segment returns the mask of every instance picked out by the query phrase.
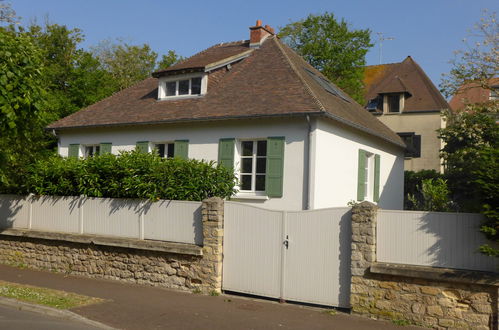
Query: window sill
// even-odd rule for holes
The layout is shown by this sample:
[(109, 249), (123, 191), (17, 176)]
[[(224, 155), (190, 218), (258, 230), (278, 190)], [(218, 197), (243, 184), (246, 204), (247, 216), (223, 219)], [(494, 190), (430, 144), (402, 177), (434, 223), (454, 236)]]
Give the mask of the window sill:
[(159, 102), (163, 101), (176, 100), (188, 99), (199, 98), (203, 97), (206, 94), (198, 94), (194, 95), (189, 95), (171, 96), (162, 98), (157, 100)]
[(263, 193), (247, 192), (240, 192), (235, 195), (236, 196), (231, 197), (231, 199), (236, 200), (240, 199), (245, 200), (268, 200), (269, 198), (268, 196)]

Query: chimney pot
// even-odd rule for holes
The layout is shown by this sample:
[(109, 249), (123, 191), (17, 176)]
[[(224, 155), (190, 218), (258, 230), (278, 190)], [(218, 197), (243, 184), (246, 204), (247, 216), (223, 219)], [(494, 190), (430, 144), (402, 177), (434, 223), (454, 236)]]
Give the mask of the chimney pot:
[(262, 25), (262, 21), (261, 20), (257, 20), (256, 22), (256, 26), (258, 26), (258, 27)]

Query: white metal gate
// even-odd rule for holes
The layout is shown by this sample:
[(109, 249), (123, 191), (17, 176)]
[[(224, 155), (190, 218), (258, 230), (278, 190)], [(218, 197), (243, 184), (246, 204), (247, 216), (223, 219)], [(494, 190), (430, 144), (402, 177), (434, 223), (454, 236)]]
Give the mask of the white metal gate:
[(278, 211), (264, 209), (240, 203), (226, 202), (224, 216), (224, 241), (223, 290), (239, 292), (288, 300), (348, 308), (350, 288), (350, 208), (336, 208), (302, 211)]

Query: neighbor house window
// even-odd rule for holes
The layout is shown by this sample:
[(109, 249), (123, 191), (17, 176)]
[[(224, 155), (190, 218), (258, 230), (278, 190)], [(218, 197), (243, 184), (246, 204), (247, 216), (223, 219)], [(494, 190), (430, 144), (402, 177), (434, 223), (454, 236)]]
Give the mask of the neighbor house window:
[(155, 144), (155, 149), (160, 157), (163, 158), (173, 158), (174, 156), (174, 144), (173, 142), (171, 143), (159, 143)]
[(266, 172), (267, 150), (267, 140), (253, 140), (249, 141), (240, 141), (240, 166), (239, 170), (240, 188), (241, 191), (265, 191)]
[(100, 151), (100, 145), (85, 145), (84, 148), (84, 158), (86, 158), (91, 157), (95, 155), (99, 155)]
[(201, 91), (202, 77), (194, 77), (192, 78), (166, 81), (164, 84), (164, 94), (166, 98), (170, 97), (183, 96), (196, 95), (200, 95)]
[(421, 135), (417, 135), (413, 132), (407, 132), (403, 133), (397, 133), (402, 139), (406, 145), (405, 155), (403, 156), (410, 158), (416, 158), (421, 157)]
[(404, 105), (404, 94), (400, 93), (394, 93), (392, 94), (386, 94), (384, 95), (383, 104), (383, 108), (385, 113), (398, 113), (402, 112)]

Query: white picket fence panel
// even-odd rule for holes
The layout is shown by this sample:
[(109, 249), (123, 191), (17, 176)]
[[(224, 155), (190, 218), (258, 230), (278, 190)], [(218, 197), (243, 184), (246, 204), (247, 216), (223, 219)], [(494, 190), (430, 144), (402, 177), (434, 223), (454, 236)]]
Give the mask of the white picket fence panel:
[(127, 238), (159, 240), (202, 245), (203, 241), (202, 233), (201, 202), (160, 200), (156, 202), (134, 199), (102, 198), (70, 197), (61, 197), (47, 196), (35, 197), (4, 195), (0, 195), (0, 228), (30, 229), (54, 232), (90, 234)]
[(480, 245), (487, 243), (492, 245), (479, 230), (483, 218), (481, 214), (388, 210), (379, 210), (377, 218), (377, 260), (381, 262), (427, 266), (472, 270), (489, 271), (499, 271), (499, 263), (498, 258), (487, 257), (478, 251)]
[[(224, 243), (223, 290), (232, 291), (288, 300), (349, 308), (350, 272), (350, 247), (351, 229), (349, 208), (338, 208), (304, 211), (280, 211), (270, 210), (235, 202), (225, 202), (224, 221)], [(288, 248), (283, 242), (288, 241)]]

